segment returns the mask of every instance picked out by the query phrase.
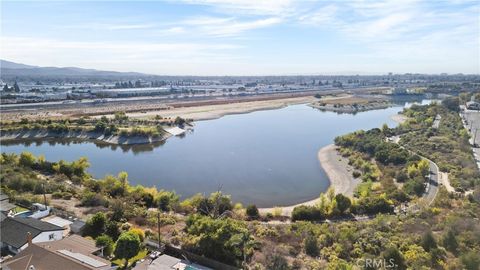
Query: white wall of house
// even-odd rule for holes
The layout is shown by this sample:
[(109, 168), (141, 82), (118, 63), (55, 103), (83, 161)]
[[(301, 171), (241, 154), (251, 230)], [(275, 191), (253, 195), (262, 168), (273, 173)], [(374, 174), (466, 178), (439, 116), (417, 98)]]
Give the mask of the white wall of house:
[[(53, 231), (43, 232), (38, 235), (34, 238), (32, 239), (32, 243), (36, 243), (52, 241), (61, 240), (63, 237), (63, 230), (59, 230), (57, 231)], [(19, 249), (21, 250), (25, 249), (28, 245), (28, 243), (24, 245)]]

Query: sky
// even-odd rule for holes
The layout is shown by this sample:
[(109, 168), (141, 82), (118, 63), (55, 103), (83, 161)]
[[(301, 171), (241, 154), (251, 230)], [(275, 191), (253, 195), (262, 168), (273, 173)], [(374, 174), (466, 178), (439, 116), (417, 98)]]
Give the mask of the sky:
[(347, 74), (426, 73), (430, 74), (453, 73), (480, 74), (480, 0), (388, 0), (381, 1), (359, 0), (332, 1), (254, 0), (213, 0), (117, 1), (2, 1), (1, 5), (1, 45), (0, 58), (30, 65), (63, 67), (68, 66), (118, 71), (132, 71), (162, 75), (288, 75)]

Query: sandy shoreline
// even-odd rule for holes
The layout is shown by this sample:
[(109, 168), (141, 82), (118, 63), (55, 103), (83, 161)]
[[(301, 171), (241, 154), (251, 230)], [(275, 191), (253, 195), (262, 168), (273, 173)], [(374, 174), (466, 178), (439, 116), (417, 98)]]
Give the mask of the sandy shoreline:
[[(362, 181), (359, 179), (354, 179), (352, 175), (353, 167), (348, 164), (348, 160), (339, 154), (334, 144), (330, 144), (320, 149), (318, 153), (318, 158), (320, 165), (325, 171), (330, 182), (330, 186), (334, 188), (336, 193), (341, 193), (352, 198), (356, 186)], [(301, 205), (313, 206), (318, 203), (319, 197), (305, 202), (288, 206), (280, 207), (282, 210), (282, 215), (286, 216), (290, 216), (294, 208)], [(274, 211), (275, 207), (271, 207), (267, 208), (260, 208), (259, 211), (264, 214)]]
[(408, 119), (408, 117), (402, 114), (395, 114), (390, 117), (393, 121), (394, 121), (399, 124), (401, 124), (407, 121)]
[(282, 108), (290, 105), (310, 103), (315, 99), (312, 95), (305, 97), (299, 97), (279, 99), (272, 100), (250, 101), (235, 103), (218, 104), (187, 107), (176, 107), (166, 110), (148, 111), (144, 113), (139, 112), (127, 113), (128, 116), (134, 118), (147, 118), (152, 117), (158, 114), (164, 117), (177, 117), (177, 116), (195, 121), (217, 119), (226, 115), (250, 113), (251, 112), (263, 110), (269, 110)]

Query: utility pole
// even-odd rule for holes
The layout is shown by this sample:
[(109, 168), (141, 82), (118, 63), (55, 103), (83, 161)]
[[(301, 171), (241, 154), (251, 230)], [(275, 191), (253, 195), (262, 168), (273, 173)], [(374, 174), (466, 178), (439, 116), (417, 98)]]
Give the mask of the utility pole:
[(43, 182), (42, 184), (43, 194), (44, 200), (44, 204), (46, 208), (47, 206), (47, 202), (45, 190), (45, 186)]
[(478, 128), (475, 128), (475, 131), (473, 140), (473, 144), (476, 148), (476, 139)]
[(158, 239), (158, 249), (160, 252), (161, 244), (161, 239), (160, 235), (161, 237), (160, 230), (160, 211), (158, 211), (157, 216), (157, 223)]

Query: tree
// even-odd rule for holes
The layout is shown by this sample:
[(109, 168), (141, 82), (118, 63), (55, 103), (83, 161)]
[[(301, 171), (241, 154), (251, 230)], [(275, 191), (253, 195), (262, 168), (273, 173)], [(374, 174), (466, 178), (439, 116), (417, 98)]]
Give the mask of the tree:
[(115, 248), (114, 254), (116, 258), (123, 259), (125, 259), (125, 269), (128, 265), (128, 260), (132, 258), (137, 255), (140, 250), (140, 241), (139, 237), (135, 233), (129, 232), (125, 232), (121, 234), (116, 243)]
[(20, 92), (20, 89), (16, 81), (15, 80), (13, 87), (14, 92), (18, 92), (16, 93)]
[(335, 196), (336, 206), (337, 208), (340, 212), (342, 214), (348, 209), (349, 209), (351, 205), (351, 201), (350, 198), (347, 197), (340, 193)]
[(5, 84), (3, 88), (4, 93), (5, 92), (9, 92), (10, 91), (10, 87), (9, 89), (8, 84)]
[(442, 105), (446, 108), (452, 111), (456, 112), (460, 111), (459, 102), (459, 98), (457, 97), (448, 97), (450, 98), (446, 98), (442, 101)]
[(253, 219), (257, 219), (259, 216), (259, 211), (255, 204), (254, 206), (252, 203), (252, 205), (248, 205), (246, 209), (246, 213), (249, 218)]
[(312, 206), (301, 205), (296, 207), (295, 207), (292, 212), (292, 221), (302, 220), (311, 221), (318, 221), (322, 219), (323, 218), (323, 214), (321, 213), (320, 209), (317, 208)]
[(84, 231), (85, 234), (94, 238), (95, 238), (104, 233), (105, 231), (106, 223), (107, 221), (105, 213), (101, 212), (97, 212), (97, 213), (87, 220), (86, 225)]
[(422, 239), (421, 244), (425, 251), (430, 252), (430, 250), (436, 248), (437, 246), (436, 241), (431, 231), (428, 231), (423, 235)]
[(145, 234), (143, 230), (139, 228), (132, 228), (128, 231), (135, 234), (139, 237), (139, 238), (141, 242), (143, 242), (145, 238)]
[(473, 250), (472, 250), (467, 253), (461, 256), (461, 261), (462, 263), (465, 267), (465, 269), (470, 270), (478, 270), (480, 267), (480, 256)]
[(34, 165), (36, 160), (34, 155), (32, 153), (28, 152), (23, 152), (20, 154), (19, 161), (19, 165), (26, 167), (30, 167), (30, 168)]
[(186, 120), (180, 117), (176, 117), (174, 121), (174, 124), (178, 126), (183, 126), (186, 122)]
[(383, 254), (383, 257), (385, 260), (386, 265), (391, 265), (395, 267), (392, 269), (397, 269), (401, 270), (406, 269), (406, 267), (404, 259), (402, 255), (398, 250), (398, 249), (394, 247), (390, 247), (385, 250)]
[(124, 194), (126, 192), (126, 188), (128, 184), (128, 173), (124, 171), (123, 171), (119, 173), (117, 178), (118, 178), (122, 185), (123, 191)]
[(244, 259), (244, 248), (245, 242), (240, 239), (250, 239), (249, 232), (244, 222), (228, 218), (217, 219), (207, 216), (195, 214), (189, 216), (186, 222), (186, 232), (189, 240), (184, 244), (184, 248), (197, 254), (226, 263), (239, 266)]
[(443, 246), (449, 251), (453, 253), (456, 253), (458, 247), (458, 243), (455, 236), (455, 232), (451, 229), (449, 229), (445, 235), (443, 237)]
[(97, 247), (99, 247), (103, 248), (103, 256), (110, 256), (113, 250), (113, 242), (112, 238), (107, 235), (103, 234), (102, 234), (95, 239), (95, 243)]
[(304, 242), (305, 253), (310, 256), (315, 257), (317, 257), (319, 254), (319, 250), (318, 243), (317, 239), (314, 234), (310, 233), (309, 234), (305, 239)]
[(118, 223), (114, 221), (108, 221), (106, 225), (105, 232), (105, 234), (111, 237), (113, 241), (116, 241), (120, 235), (121, 234)]
[(418, 162), (417, 166), (423, 177), (429, 173), (430, 169), (430, 164), (427, 160), (423, 159)]

